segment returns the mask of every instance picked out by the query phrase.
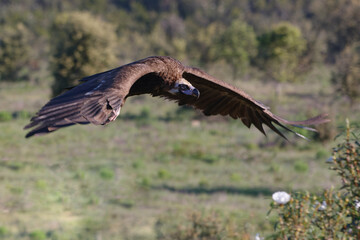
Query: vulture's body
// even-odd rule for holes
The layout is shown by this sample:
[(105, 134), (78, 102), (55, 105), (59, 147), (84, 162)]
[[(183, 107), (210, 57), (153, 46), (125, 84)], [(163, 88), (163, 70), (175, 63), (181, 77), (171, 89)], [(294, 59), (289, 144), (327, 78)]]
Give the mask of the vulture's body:
[(240, 119), (248, 128), (252, 124), (265, 134), (262, 124), (266, 125), (281, 136), (285, 137), (273, 124), (280, 126), (290, 131), (284, 124), (296, 126), (305, 125), (314, 125), (327, 122), (326, 115), (322, 115), (303, 121), (288, 121), (277, 116), (270, 112), (269, 108), (257, 101), (241, 90), (231, 85), (217, 79), (196, 68), (184, 66), (178, 61), (170, 57), (155, 56), (140, 60), (105, 72), (96, 74), (82, 79), (83, 83), (52, 99), (32, 118), (30, 123), (25, 128), (33, 128), (25, 137), (52, 132), (60, 128), (76, 124), (85, 124), (92, 123), (98, 125), (103, 125), (115, 120), (127, 98), (135, 95), (148, 94), (165, 98), (176, 101), (181, 105), (191, 105), (200, 110), (206, 115), (228, 115), (235, 119)]

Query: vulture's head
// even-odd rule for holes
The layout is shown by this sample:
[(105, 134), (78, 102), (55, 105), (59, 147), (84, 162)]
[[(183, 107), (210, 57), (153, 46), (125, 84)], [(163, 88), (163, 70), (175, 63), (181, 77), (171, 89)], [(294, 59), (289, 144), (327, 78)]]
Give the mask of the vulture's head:
[(196, 97), (197, 99), (200, 97), (200, 93), (198, 89), (197, 89), (189, 82), (183, 78), (178, 79), (180, 80), (175, 81), (173, 85), (170, 89), (169, 92), (172, 94), (176, 95), (181, 94)]

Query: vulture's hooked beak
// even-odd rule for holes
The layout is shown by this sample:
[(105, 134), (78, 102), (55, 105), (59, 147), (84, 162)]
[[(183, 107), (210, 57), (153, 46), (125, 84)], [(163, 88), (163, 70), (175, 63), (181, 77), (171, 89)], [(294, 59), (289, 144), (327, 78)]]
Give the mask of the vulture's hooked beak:
[(196, 97), (198, 100), (200, 96), (200, 91), (198, 89), (194, 88), (192, 92), (192, 96)]
[(187, 95), (195, 97), (198, 99), (200, 97), (200, 93), (199, 90), (193, 87), (188, 88), (190, 89), (181, 89), (180, 87), (180, 92), (185, 95)]

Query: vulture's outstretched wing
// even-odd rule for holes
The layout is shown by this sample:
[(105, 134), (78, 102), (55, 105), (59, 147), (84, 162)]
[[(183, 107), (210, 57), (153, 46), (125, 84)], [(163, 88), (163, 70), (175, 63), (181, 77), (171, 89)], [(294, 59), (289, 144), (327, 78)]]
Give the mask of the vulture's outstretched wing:
[[(142, 77), (152, 72), (155, 68), (151, 68), (149, 63), (144, 64), (142, 60), (101, 73), (96, 74), (85, 78), (80, 81), (83, 83), (52, 99), (44, 106), (40, 110), (31, 120), (29, 124), (25, 126), (25, 129), (33, 128), (26, 136), (26, 138), (36, 135), (46, 134), (54, 131), (60, 128), (70, 126), (76, 124), (86, 124), (90, 123), (98, 125), (103, 125), (115, 120), (119, 113), (133, 84)], [(147, 78), (151, 78), (150, 74)]]
[(240, 118), (249, 129), (252, 123), (259, 131), (266, 135), (264, 130), (262, 124), (266, 125), (275, 132), (286, 139), (286, 138), (273, 124), (273, 123), (287, 130), (292, 132), (301, 137), (305, 138), (305, 137), (295, 132), (282, 124), (286, 124), (306, 129), (312, 131), (316, 131), (316, 130), (302, 125), (316, 125), (330, 121), (325, 114), (303, 121), (289, 121), (277, 116), (272, 113), (268, 107), (257, 101), (241, 90), (225, 82), (219, 80), (196, 68), (186, 67), (182, 76), (200, 91), (200, 98), (196, 101), (192, 101), (188, 98), (185, 98), (178, 100), (180, 105), (187, 104), (191, 105), (203, 111), (204, 115), (215, 115), (219, 114), (224, 115), (229, 115), (233, 118), (236, 119)]
[(26, 129), (35, 127), (25, 136), (28, 137), (48, 133), (56, 130), (60, 128), (70, 126), (76, 124), (86, 124), (90, 123), (97, 124), (105, 124), (111, 118), (114, 113), (120, 109), (122, 101), (117, 90), (112, 87), (114, 78), (119, 70), (118, 68), (99, 75), (94, 75), (85, 79), (83, 83), (56, 97), (51, 100), (44, 106), (40, 110), (31, 120), (31, 122), (24, 128)]

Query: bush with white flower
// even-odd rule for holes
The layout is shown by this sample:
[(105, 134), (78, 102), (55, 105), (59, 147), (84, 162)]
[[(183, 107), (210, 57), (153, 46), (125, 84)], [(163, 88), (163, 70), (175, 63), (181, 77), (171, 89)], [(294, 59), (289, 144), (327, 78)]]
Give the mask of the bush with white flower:
[(279, 216), (275, 224), (275, 233), (265, 239), (360, 239), (360, 140), (360, 135), (353, 133), (350, 136), (350, 128), (348, 123), (345, 141), (333, 149), (332, 161), (326, 161), (331, 164), (330, 169), (336, 171), (342, 182), (342, 187), (339, 189), (333, 189), (325, 190), (323, 194), (314, 194), (299, 192), (289, 194), (285, 192), (277, 192), (273, 194), (273, 200), (269, 213), (275, 210)]

